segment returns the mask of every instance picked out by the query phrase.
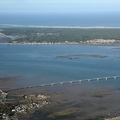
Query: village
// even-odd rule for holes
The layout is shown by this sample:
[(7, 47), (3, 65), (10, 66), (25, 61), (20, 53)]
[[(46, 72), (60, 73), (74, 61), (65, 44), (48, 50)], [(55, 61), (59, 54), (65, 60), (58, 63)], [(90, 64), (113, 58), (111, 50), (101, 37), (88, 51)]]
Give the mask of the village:
[(0, 90), (0, 119), (5, 120), (18, 120), (18, 115), (21, 114), (27, 114), (29, 112), (33, 111), (37, 109), (41, 109), (45, 106), (50, 104), (49, 99), (50, 101), (50, 96), (42, 95), (44, 94), (32, 95), (15, 95), (9, 94)]

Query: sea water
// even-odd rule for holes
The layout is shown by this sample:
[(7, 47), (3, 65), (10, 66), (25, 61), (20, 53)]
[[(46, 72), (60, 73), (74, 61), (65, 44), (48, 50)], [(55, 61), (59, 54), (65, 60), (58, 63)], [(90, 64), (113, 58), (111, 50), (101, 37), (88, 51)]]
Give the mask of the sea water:
[(33, 44), (35, 45), (6, 44), (0, 44), (0, 78), (5, 77), (20, 77), (20, 79), (16, 82), (16, 86), (24, 86), (35, 85), (39, 85), (47, 83), (51, 83), (67, 81), (84, 79), (88, 78), (92, 78), (109, 76), (120, 75), (120, 47), (118, 46), (104, 46), (82, 45), (37, 45)]
[[(23, 14), (11, 14), (3, 13), (5, 14), (0, 14), (0, 24), (15, 25), (32, 26), (30, 25), (37, 26), (69, 26), (67, 27), (72, 26), (89, 27), (120, 27), (120, 13), (116, 12), (110, 12), (106, 13), (87, 13), (81, 14), (83, 13), (69, 14)], [(6, 27), (8, 27), (7, 25)]]

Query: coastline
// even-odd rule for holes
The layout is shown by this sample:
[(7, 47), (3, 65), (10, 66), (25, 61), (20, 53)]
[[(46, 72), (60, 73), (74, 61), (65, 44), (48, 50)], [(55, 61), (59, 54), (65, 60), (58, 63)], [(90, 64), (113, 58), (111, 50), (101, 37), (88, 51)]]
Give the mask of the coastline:
[(88, 27), (84, 26), (49, 26), (35, 25), (23, 25), (9, 24), (0, 24), (1, 28), (2, 28), (6, 27), (4, 28), (9, 27), (16, 27), (14, 28), (20, 27), (24, 27), (33, 28), (31, 27), (38, 28), (72, 28), (85, 29), (104, 29), (102, 28), (109, 29), (116, 29), (116, 28), (120, 29), (120, 27), (112, 26), (86, 26)]
[(54, 44), (58, 45), (62, 44), (69, 45), (120, 45), (120, 37), (119, 33), (120, 31), (120, 27), (85, 27), (73, 26), (75, 27), (69, 26), (43, 26), (39, 27), (15, 27), (7, 28), (7, 27), (2, 29), (2, 27), (0, 30), (3, 32), (0, 32), (0, 44), (39, 44), (45, 44), (49, 45)]
[(108, 40), (104, 39), (96, 39), (92, 40), (88, 40), (84, 42), (83, 41), (75, 42), (76, 41), (71, 42), (67, 41), (63, 42), (55, 42), (57, 43), (51, 42), (39, 42), (41, 43), (37, 42), (39, 43), (35, 42), (22, 42), (16, 43), (18, 42), (8, 43), (0, 43), (1, 44), (6, 44), (15, 45), (13, 44), (18, 45), (96, 45), (100, 46), (98, 45), (103, 46), (120, 46), (120, 40), (108, 39), (110, 40), (106, 39)]

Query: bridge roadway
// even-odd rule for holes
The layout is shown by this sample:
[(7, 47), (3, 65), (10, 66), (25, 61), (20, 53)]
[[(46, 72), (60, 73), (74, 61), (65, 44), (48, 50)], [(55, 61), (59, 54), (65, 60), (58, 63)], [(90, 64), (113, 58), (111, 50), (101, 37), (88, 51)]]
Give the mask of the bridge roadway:
[(120, 76), (109, 76), (105, 77), (93, 78), (86, 79), (76, 80), (61, 82), (51, 83), (38, 85), (34, 86), (30, 86), (18, 88), (13, 89), (9, 90), (8, 89), (8, 93), (10, 91), (20, 90), (23, 89), (32, 88), (41, 87), (50, 86), (59, 85), (72, 84), (76, 83), (77, 84), (84, 82), (86, 82), (97, 81), (102, 80), (115, 79), (120, 78)]

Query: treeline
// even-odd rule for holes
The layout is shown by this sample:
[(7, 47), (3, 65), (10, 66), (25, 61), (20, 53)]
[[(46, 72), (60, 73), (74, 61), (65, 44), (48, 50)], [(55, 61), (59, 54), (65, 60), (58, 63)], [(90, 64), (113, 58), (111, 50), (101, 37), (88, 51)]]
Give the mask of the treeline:
[[(39, 43), (46, 42), (54, 42), (52, 43), (61, 42), (67, 42), (65, 41), (72, 42), (76, 42), (83, 41), (83, 42), (88, 40), (101, 39), (111, 39), (120, 40), (120, 29), (116, 28), (90, 28), (86, 29), (82, 28), (25, 28), (19, 27), (21, 28), (3, 28), (1, 32), (5, 34), (5, 35), (16, 36), (15, 41), (19, 43), (24, 42), (35, 42)], [(13, 42), (12, 39), (11, 42)]]

